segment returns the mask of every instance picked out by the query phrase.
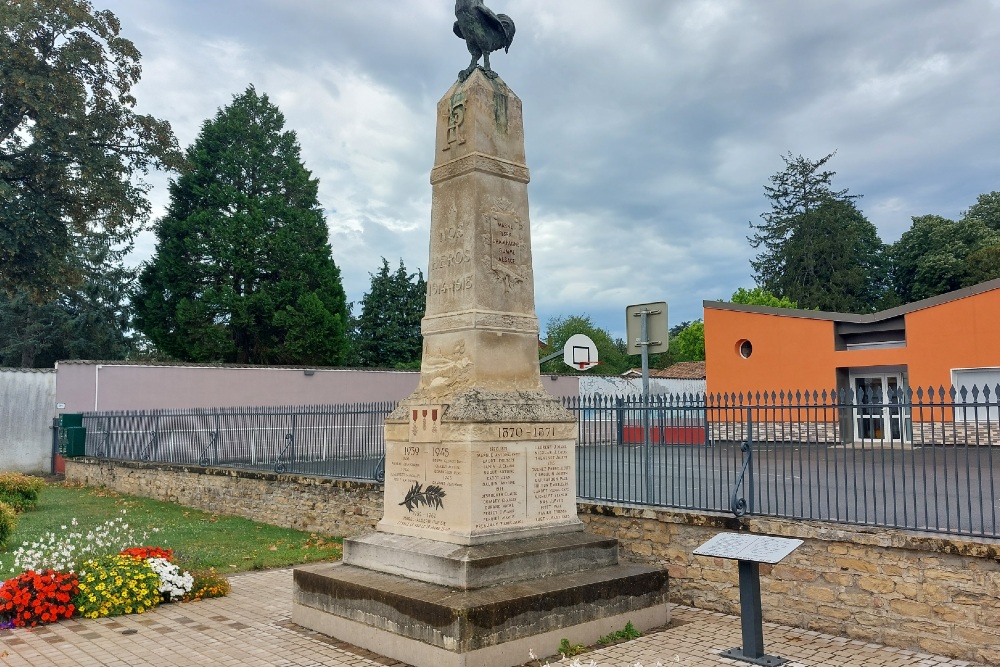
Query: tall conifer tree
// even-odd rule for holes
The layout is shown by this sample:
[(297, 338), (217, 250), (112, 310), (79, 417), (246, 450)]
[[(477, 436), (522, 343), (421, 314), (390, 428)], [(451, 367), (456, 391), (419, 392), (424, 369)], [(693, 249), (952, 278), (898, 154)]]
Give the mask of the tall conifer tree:
[(303, 165), (295, 133), (284, 129), (284, 117), (278, 108), (251, 86), (203, 125), (197, 140), (186, 152), (191, 168), (170, 185), (171, 202), (166, 216), (156, 223), (157, 246), (155, 256), (142, 270), (136, 302), (137, 325), (161, 351), (182, 361), (335, 365), (343, 363), (347, 347), (348, 308), (339, 270), (332, 258), (324, 216), (317, 199), (318, 182)]
[(399, 367), (416, 368), (420, 365), (422, 347), (421, 320), (425, 312), (426, 298), (426, 282), (421, 272), (409, 274), (401, 259), (397, 270), (392, 273), (386, 259), (382, 257), (382, 265), (378, 273), (371, 275), (370, 291), (364, 295), (361, 304), (361, 313), (355, 323), (353, 349), (358, 366), (393, 368)]
[(754, 234), (748, 238), (752, 247), (761, 251), (751, 263), (758, 286), (780, 298), (787, 298), (798, 303), (800, 307), (858, 313), (871, 312), (879, 308), (886, 294), (887, 273), (884, 247), (873, 224), (859, 211), (854, 201), (861, 196), (848, 194), (848, 190), (833, 191), (831, 183), (835, 172), (821, 169), (835, 154), (830, 154), (816, 161), (789, 154), (783, 157), (785, 169), (771, 177), (771, 185), (765, 187), (765, 196), (771, 201), (771, 210), (761, 215), (763, 223), (751, 224)]

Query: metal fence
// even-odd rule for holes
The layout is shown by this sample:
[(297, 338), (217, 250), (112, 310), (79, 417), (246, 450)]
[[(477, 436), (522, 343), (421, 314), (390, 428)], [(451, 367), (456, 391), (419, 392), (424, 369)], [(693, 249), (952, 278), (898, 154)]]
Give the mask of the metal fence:
[(578, 497), (592, 501), (633, 503), (700, 511), (710, 511), (899, 528), (963, 535), (1000, 537), (997, 514), (1000, 503), (1000, 453), (992, 450), (1000, 441), (999, 388), (870, 392), (778, 392), (743, 394), (651, 396), (647, 404), (641, 397), (583, 397), (566, 403), (579, 417), (580, 431), (577, 453)]
[[(1000, 452), (992, 450), (1000, 441), (1000, 386), (980, 389), (867, 392), (777, 392), (746, 394), (653, 396), (646, 402), (640, 397), (587, 397), (566, 399), (563, 405), (577, 415), (579, 426), (577, 454), (578, 497), (585, 500), (879, 526), (975, 536), (999, 537)], [(101, 413), (84, 414), (88, 456), (218, 466), (377, 481), (384, 480), (384, 418), (395, 406), (394, 402), (330, 406)]]
[(86, 454), (95, 457), (272, 471), (364, 480), (384, 481), (384, 419), (396, 406), (392, 401), (360, 404), (313, 406), (232, 408), (84, 413), (83, 424), (86, 429)]

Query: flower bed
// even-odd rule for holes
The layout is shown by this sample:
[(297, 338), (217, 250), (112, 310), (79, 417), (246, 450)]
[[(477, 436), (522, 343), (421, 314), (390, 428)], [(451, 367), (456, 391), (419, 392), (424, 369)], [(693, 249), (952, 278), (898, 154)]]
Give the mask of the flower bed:
[(62, 525), (63, 534), (49, 533), (34, 544), (25, 544), (15, 552), (15, 567), (24, 571), (0, 584), (0, 629), (15, 627), (32, 627), (77, 615), (88, 618), (95, 618), (145, 612), (161, 603), (198, 600), (225, 595), (229, 590), (228, 581), (212, 571), (193, 575), (174, 562), (174, 551), (158, 546), (134, 546), (139, 540), (126, 522), (123, 514), (86, 533), (79, 530), (74, 518), (71, 528)]

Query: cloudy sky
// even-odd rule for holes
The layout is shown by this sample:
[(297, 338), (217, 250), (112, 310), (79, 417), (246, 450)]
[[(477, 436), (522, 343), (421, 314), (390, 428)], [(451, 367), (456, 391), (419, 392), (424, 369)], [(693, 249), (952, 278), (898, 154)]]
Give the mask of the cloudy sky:
[[(762, 189), (788, 152), (815, 160), (834, 151), (835, 186), (864, 196), (859, 205), (889, 243), (908, 228), (911, 216), (934, 213), (955, 219), (982, 194), (1000, 188), (1000, 0), (836, 0), (486, 0), (489, 7), (512, 16), (518, 29), (510, 54), (495, 53), (491, 64), (523, 101), (538, 315), (543, 327), (552, 316), (586, 314), (615, 335), (624, 336), (624, 309), (628, 304), (666, 300), (672, 324), (701, 317), (703, 299), (727, 298), (739, 287), (753, 287), (747, 224), (768, 208)], [(183, 147), (194, 141), (202, 123), (251, 83), (280, 107), (299, 139), (306, 166), (318, 177), (333, 249), (350, 300), (359, 302), (382, 258), (427, 272), (435, 104), (469, 61), (465, 45), (451, 33), (453, 3), (449, 0), (93, 0), (96, 7), (113, 10), (143, 55), (143, 80), (137, 88), (138, 110), (170, 120)], [(161, 214), (167, 201), (166, 178), (154, 178), (153, 202)], [(137, 261), (153, 253), (153, 235), (146, 234), (137, 246)]]

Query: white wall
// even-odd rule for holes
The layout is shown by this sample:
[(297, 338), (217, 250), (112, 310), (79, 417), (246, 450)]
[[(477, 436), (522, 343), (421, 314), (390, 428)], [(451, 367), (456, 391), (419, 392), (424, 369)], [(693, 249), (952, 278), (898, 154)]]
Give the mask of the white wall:
[[(97, 411), (205, 408), (259, 406), (318, 405), (401, 400), (410, 395), (418, 384), (420, 373), (416, 371), (239, 366), (204, 366), (173, 364), (131, 364), (124, 362), (61, 361), (56, 364), (57, 384), (56, 402), (65, 406), (60, 412), (74, 413)], [(575, 376), (545, 376), (541, 378), (543, 388), (556, 397), (579, 395)]]
[(27, 473), (48, 474), (52, 469), (52, 438), (51, 421), (55, 413), (55, 396), (56, 376), (53, 370), (13, 369), (0, 369), (0, 471), (13, 471)]
[[(632, 379), (628, 378), (605, 376), (580, 376), (580, 386), (579, 391), (581, 396), (598, 394), (605, 396), (628, 395), (640, 395), (642, 391), (642, 378)], [(704, 394), (706, 390), (706, 380), (690, 380), (655, 378), (649, 378), (650, 394)]]

